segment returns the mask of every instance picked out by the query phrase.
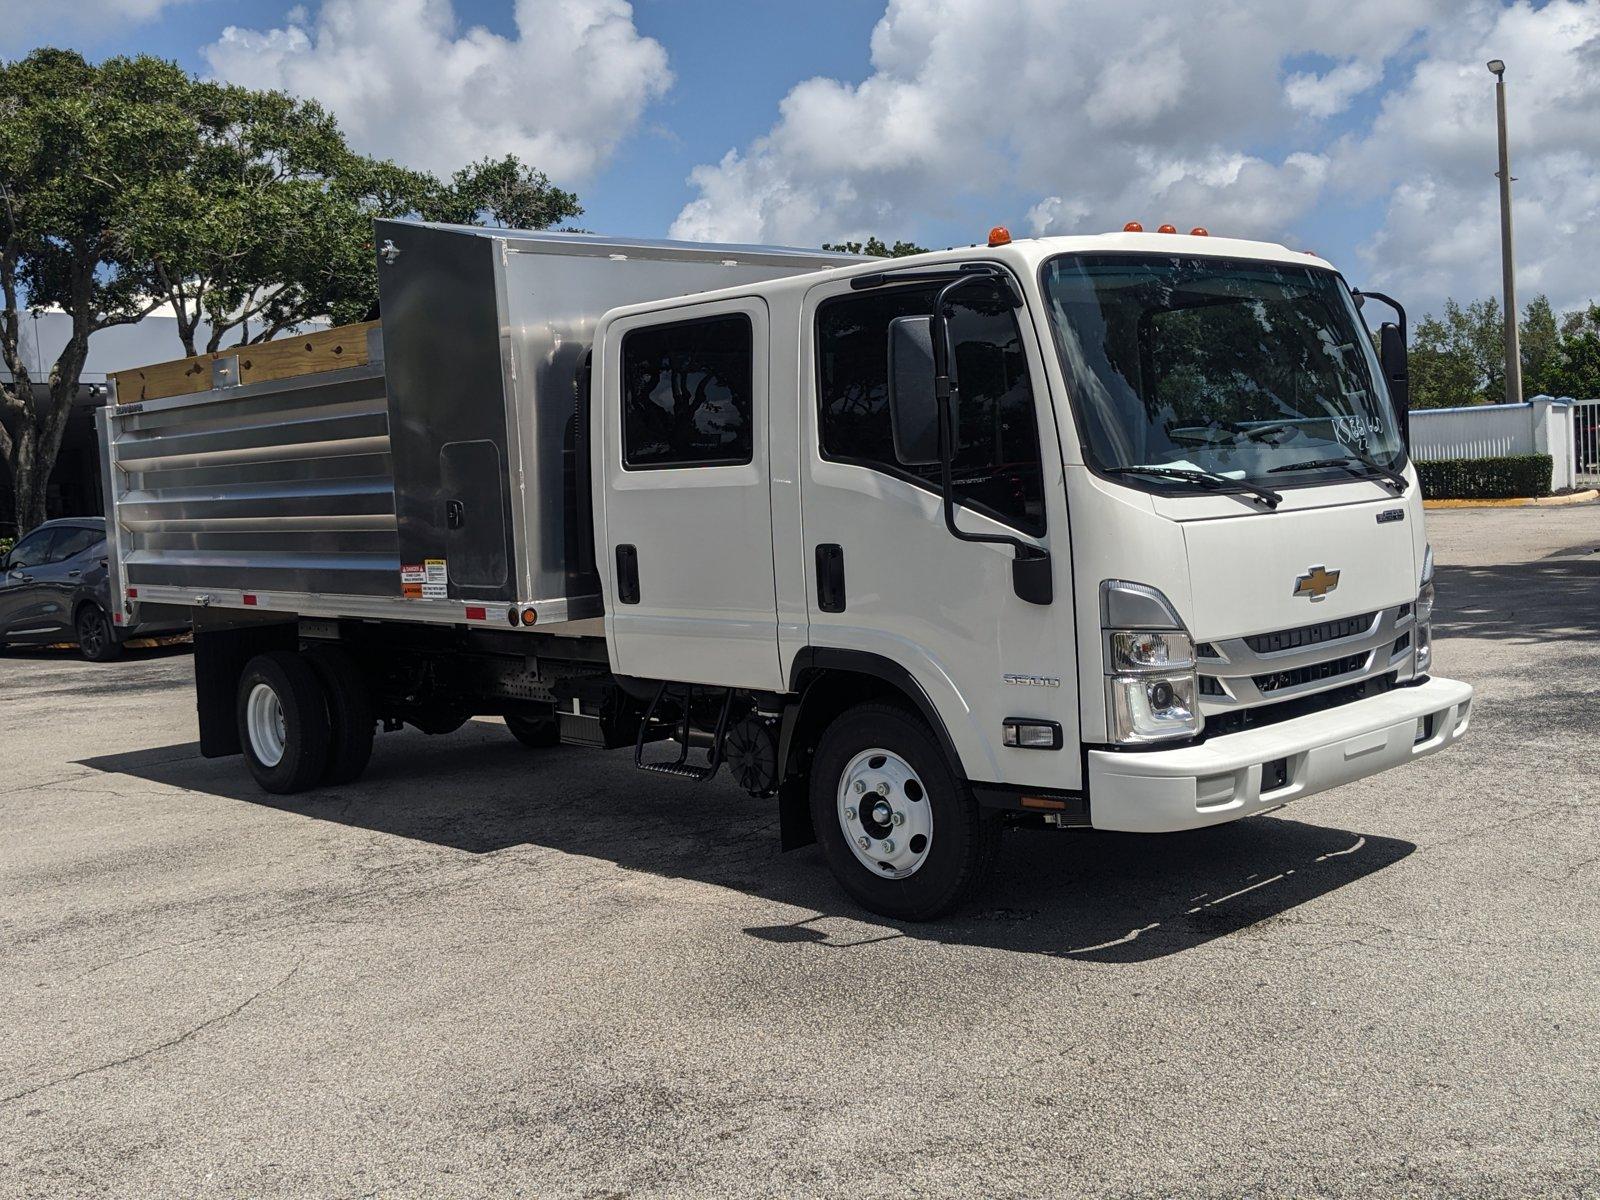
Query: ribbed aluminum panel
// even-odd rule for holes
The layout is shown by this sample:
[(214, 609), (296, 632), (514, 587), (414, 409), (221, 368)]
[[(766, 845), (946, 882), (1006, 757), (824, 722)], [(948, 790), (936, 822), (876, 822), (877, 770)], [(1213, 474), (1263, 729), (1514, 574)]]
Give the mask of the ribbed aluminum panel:
[(353, 596), (399, 597), (399, 557), (386, 397), (381, 363), (348, 370), (124, 406), (110, 413), (110, 503), (117, 526), (124, 583), (132, 586), (223, 587)]

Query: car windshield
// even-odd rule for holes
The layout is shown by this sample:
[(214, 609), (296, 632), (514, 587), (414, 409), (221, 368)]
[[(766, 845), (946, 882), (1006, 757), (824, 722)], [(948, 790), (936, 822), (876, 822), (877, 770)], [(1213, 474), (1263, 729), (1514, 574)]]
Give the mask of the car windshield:
[[(1186, 489), (1198, 484), (1183, 472), (1201, 472), (1277, 487), (1398, 469), (1405, 451), (1372, 345), (1348, 289), (1333, 271), (1309, 265), (1145, 254), (1074, 255), (1059, 256), (1047, 262), (1042, 276), (1054, 334), (1091, 464), (1137, 486)], [(1139, 467), (1163, 468), (1159, 474), (1139, 475)]]

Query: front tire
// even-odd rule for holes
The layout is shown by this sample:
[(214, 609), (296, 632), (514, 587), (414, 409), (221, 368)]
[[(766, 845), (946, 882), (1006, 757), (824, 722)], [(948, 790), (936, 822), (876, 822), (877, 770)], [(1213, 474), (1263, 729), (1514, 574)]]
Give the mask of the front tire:
[(985, 882), (995, 862), (999, 832), (998, 816), (984, 811), (939, 747), (927, 725), (910, 711), (889, 704), (866, 704), (845, 711), (825, 730), (810, 772), (812, 821), (829, 866), (845, 890), (866, 909), (898, 920), (921, 921), (945, 915), (967, 901)]
[(547, 719), (533, 718), (515, 715), (506, 715), (504, 719), (506, 726), (515, 738), (524, 746), (531, 749), (541, 749), (554, 747), (560, 745), (559, 723), (554, 716)]
[(121, 655), (123, 647), (116, 637), (109, 618), (97, 604), (86, 603), (79, 610), (74, 621), (78, 647), (82, 657), (91, 662), (102, 663), (114, 660)]
[(304, 655), (291, 651), (274, 651), (251, 658), (240, 679), (236, 711), (241, 748), (252, 775), (265, 791), (276, 794), (293, 794), (318, 784), (327, 766), (331, 735), (327, 701), (315, 670)]

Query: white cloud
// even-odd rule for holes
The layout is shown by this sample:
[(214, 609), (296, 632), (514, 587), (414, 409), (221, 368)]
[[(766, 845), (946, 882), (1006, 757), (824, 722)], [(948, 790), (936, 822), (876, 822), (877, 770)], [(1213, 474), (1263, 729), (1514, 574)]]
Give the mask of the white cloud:
[(1320, 75), (1313, 73), (1296, 73), (1285, 81), (1285, 96), (1291, 107), (1314, 118), (1327, 118), (1344, 111), (1355, 97), (1373, 87), (1382, 77), (1381, 64), (1351, 60)]
[(0, 45), (21, 49), (32, 45), (87, 40), (97, 43), (131, 26), (155, 21), (168, 9), (191, 0), (58, 0), (54, 3), (41, 3), (37, 0), (0, 0)]
[[(1507, 9), (1496, 0), (1214, 0), (1194, 15), (1159, 0), (891, 0), (871, 37), (872, 72), (859, 82), (811, 78), (788, 92), (768, 133), (691, 172), (695, 195), (672, 225), (675, 237), (813, 243), (844, 238), (926, 236), (927, 227), (976, 213), (974, 236), (1020, 197), (1032, 233), (1117, 229), (1129, 218), (1328, 249), (1318, 230), (1323, 208), (1382, 202), (1383, 224), (1367, 241), (1367, 263), (1346, 264), (1358, 278), (1382, 276), (1426, 309), (1449, 291), (1469, 297), (1493, 292), (1498, 241), (1478, 225), (1494, 218), (1492, 82), (1482, 63), (1496, 54), (1511, 62), (1522, 290), (1548, 289), (1557, 304), (1572, 304), (1596, 289), (1572, 243), (1594, 228), (1600, 134), (1600, 44), (1592, 41), (1600, 0), (1553, 0), (1537, 9), (1524, 0)], [(1354, 101), (1381, 85), (1390, 88), (1376, 115)], [(1430, 213), (1461, 222), (1427, 229)]]
[(1471, 298), (1499, 291), (1499, 222), (1493, 81), (1483, 64), (1493, 56), (1506, 60), (1519, 302), (1545, 291), (1558, 309), (1578, 306), (1598, 295), (1593, 252), (1600, 244), (1600, 3), (1554, 0), (1538, 10), (1526, 4), (1475, 13), (1475, 19), (1447, 23), (1430, 32), (1425, 53), (1407, 82), (1387, 95), (1369, 131), (1344, 143), (1336, 157), (1335, 176), (1380, 187), (1388, 195), (1383, 224), (1361, 254), (1376, 284), (1409, 290), (1434, 302), (1445, 294)]
[(202, 51), (215, 76), (249, 86), (277, 88), (321, 101), (336, 114), (353, 143), (365, 151), (428, 170), (447, 172), (482, 156), (514, 153), (564, 183), (580, 182), (595, 172), (637, 125), (647, 105), (672, 85), (665, 49), (635, 29), (631, 6), (623, 0), (517, 0), (514, 11), (517, 36), (509, 39), (481, 27), (460, 28), (451, 0), (324, 0), (314, 15), (297, 8), (280, 28), (257, 30), (231, 26)]

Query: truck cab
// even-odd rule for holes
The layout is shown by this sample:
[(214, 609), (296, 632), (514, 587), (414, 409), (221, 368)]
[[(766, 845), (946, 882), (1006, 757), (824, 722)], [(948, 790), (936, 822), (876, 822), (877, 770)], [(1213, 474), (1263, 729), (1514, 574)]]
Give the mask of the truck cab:
[[(844, 268), (613, 310), (596, 331), (591, 407), (596, 534), (611, 664), (624, 677), (728, 686), (820, 706), (798, 729), (834, 726), (856, 703), (896, 708), (932, 742), (980, 809), (1099, 829), (1165, 833), (1239, 819), (1438, 750), (1466, 731), (1472, 689), (1430, 674), (1432, 570), (1417, 476), (1406, 455), (1404, 421), (1350, 288), (1328, 262), (1275, 245), (1210, 236), (1134, 233), (1022, 240)], [(852, 892), (887, 911), (937, 859), (946, 820), (925, 821), (905, 789), (930, 794), (926, 749), (893, 722), (860, 731), (833, 753), (815, 733), (791, 738), (779, 774), (811, 781), (813, 828)]]

